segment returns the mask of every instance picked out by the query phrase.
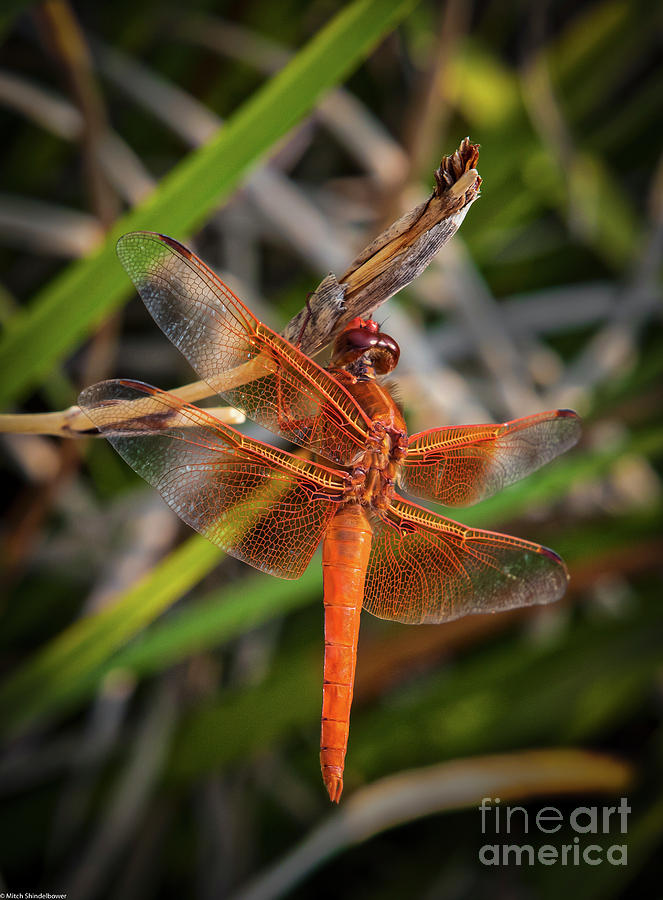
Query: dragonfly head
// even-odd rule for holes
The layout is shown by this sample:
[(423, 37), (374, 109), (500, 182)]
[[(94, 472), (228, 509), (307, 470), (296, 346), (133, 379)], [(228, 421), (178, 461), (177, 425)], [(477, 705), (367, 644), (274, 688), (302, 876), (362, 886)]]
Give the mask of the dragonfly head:
[(393, 370), (397, 365), (400, 354), (400, 348), (394, 339), (379, 331), (378, 323), (370, 319), (365, 320), (358, 317), (350, 321), (335, 340), (332, 356), (332, 366), (342, 368), (347, 368), (360, 360), (372, 366), (377, 374), (385, 374)]

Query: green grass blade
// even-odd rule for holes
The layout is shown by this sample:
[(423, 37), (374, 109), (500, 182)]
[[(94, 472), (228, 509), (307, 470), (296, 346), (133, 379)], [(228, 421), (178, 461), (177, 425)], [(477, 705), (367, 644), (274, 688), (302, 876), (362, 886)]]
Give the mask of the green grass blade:
[(179, 598), (217, 564), (222, 555), (221, 551), (197, 534), (172, 553), (158, 566), (122, 596), (118, 602), (96, 614), (81, 619), (60, 634), (0, 687), (0, 719), (3, 731), (14, 733), (40, 717), (48, 715), (76, 693), (80, 684), (114, 652)]
[(122, 233), (138, 229), (158, 230), (181, 238), (201, 224), (239, 182), (298, 121), (310, 111), (321, 96), (339, 82), (365, 57), (378, 40), (402, 19), (414, 4), (414, 0), (359, 0), (347, 6), (300, 51), (287, 66), (253, 95), (208, 144), (188, 155), (144, 202), (119, 220), (97, 252), (70, 266), (43, 290), (9, 328), (0, 346), (0, 406), (6, 406), (26, 393), (93, 328), (130, 294), (130, 282), (115, 257), (115, 242)]
[(294, 581), (270, 577), (262, 574), (252, 574), (228, 586), (210, 593), (199, 602), (188, 604), (164, 621), (157, 623), (137, 640), (112, 657), (96, 675), (96, 681), (106, 672), (115, 669), (127, 669), (139, 676), (163, 670), (195, 653), (207, 650), (244, 633), (276, 617), (301, 607), (321, 597), (322, 581), (320, 561), (317, 555), (303, 576)]

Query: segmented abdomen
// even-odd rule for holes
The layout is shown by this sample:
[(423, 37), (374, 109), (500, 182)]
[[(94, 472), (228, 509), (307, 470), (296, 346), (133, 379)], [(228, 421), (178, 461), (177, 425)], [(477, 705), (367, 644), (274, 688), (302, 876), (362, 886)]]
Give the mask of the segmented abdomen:
[(324, 675), (320, 758), (323, 779), (332, 802), (338, 802), (342, 793), (344, 763), (348, 740), (350, 711), (354, 684), (357, 645), (366, 571), (370, 552), (372, 532), (366, 513), (358, 503), (350, 503), (339, 510), (330, 522), (323, 543), (323, 568), (325, 623)]

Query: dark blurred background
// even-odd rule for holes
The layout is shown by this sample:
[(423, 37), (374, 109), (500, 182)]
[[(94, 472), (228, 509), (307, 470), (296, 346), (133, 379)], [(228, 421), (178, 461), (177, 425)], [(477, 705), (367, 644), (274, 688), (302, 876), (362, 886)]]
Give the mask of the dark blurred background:
[[(2, 621), (0, 889), (67, 892), (70, 898), (225, 897), (284, 860), (288, 866), (251, 896), (468, 898), (635, 897), (658, 895), (663, 814), (661, 495), (663, 338), (660, 299), (663, 222), (661, 6), (609, 0), (531, 4), (453, 0), (414, 4), (332, 94), (281, 140), (195, 233), (178, 232), (270, 326), (281, 329), (329, 270), (339, 275), (376, 233), (431, 192), (433, 170), (467, 133), (481, 145), (482, 192), (457, 235), (416, 282), (379, 310), (378, 318), (403, 348), (397, 381), (411, 432), (443, 424), (501, 421), (549, 408), (573, 407), (586, 421), (582, 443), (552, 466), (456, 518), (542, 542), (565, 556), (572, 576), (567, 598), (553, 607), (414, 628), (363, 618), (342, 813), (331, 813), (317, 766), (322, 647), (321, 576), (317, 557), (301, 582), (279, 582), (207, 547), (103, 443), (27, 434), (16, 422), (0, 442), (4, 493)], [(0, 314), (6, 341), (24, 320), (24, 308), (99, 246), (117, 218), (155, 191), (335, 15), (350, 8), (326, 1), (116, 3), (18, 4), (3, 14), (0, 82)], [(132, 292), (126, 305), (89, 321), (39, 378), (26, 378), (4, 411), (27, 414), (67, 408), (83, 385), (119, 374), (172, 389), (195, 378)], [(483, 867), (477, 798), (485, 795), (565, 810), (629, 798), (628, 865)], [(365, 788), (399, 772), (410, 782), (384, 781), (378, 798)], [(106, 276), (131, 287), (115, 259)], [(71, 311), (66, 296), (57, 310), (64, 328)], [(15, 376), (27, 351), (0, 378)], [(554, 841), (573, 842), (567, 824)]]

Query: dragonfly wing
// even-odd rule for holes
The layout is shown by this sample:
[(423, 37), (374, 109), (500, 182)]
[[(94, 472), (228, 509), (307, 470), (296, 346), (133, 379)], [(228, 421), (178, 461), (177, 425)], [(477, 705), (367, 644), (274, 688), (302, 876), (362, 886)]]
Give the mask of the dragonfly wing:
[(386, 513), (374, 522), (374, 536), (366, 580), (364, 608), (375, 616), (411, 624), (444, 622), (472, 613), (496, 612), (523, 606), (553, 602), (563, 596), (568, 580), (568, 573), (562, 560), (552, 551), (537, 544), (506, 535), (467, 527), (398, 498)]
[(174, 396), (136, 381), (105, 381), (84, 390), (79, 399), (80, 407), (132, 468), (159, 491), (166, 502), (187, 524), (235, 557), (263, 571), (285, 578), (298, 578), (306, 568), (343, 493), (344, 481), (342, 474), (249, 439), (202, 410), (181, 402)]
[(416, 496), (437, 501), (447, 506), (466, 506), (479, 502), (533, 472), (573, 446), (580, 437), (580, 420), (572, 410), (553, 410), (502, 424), (458, 426), (436, 429), (411, 436), (402, 470), (401, 483), (404, 489)]
[(328, 373), (291, 344), (259, 321), (219, 278), (195, 255), (171, 238), (147, 232), (125, 234), (118, 242), (118, 255), (153, 318), (201, 377), (229, 403), (266, 428), (336, 463), (346, 465), (363, 449), (371, 423), (346, 389)]

